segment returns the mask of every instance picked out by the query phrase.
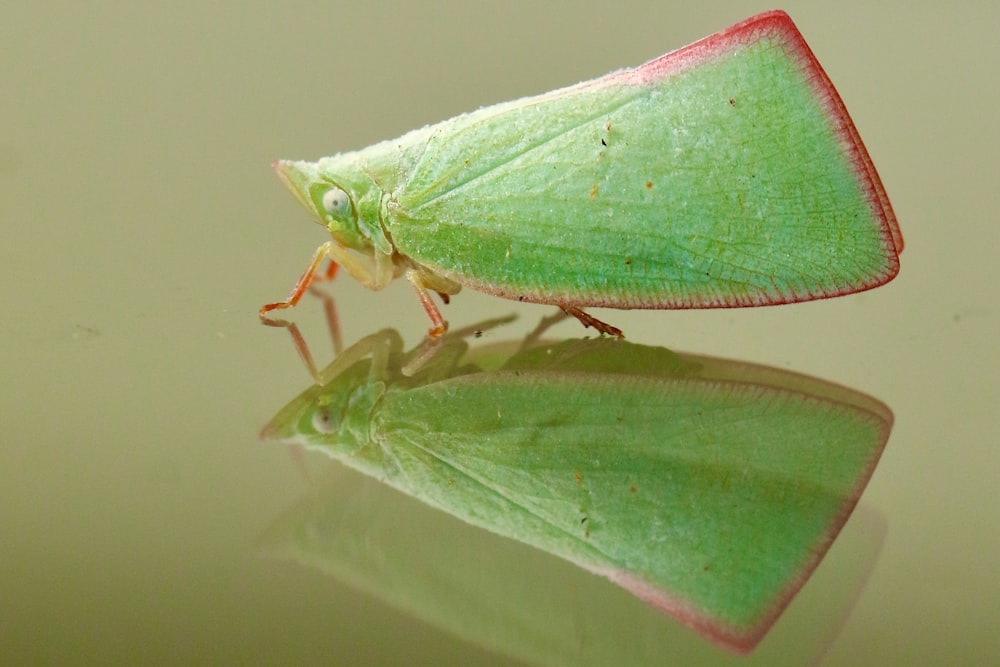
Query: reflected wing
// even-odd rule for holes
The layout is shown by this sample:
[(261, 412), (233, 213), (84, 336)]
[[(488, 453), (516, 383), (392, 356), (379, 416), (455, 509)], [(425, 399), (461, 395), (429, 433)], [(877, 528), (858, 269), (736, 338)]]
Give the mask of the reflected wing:
[(487, 376), (471, 375), (386, 395), (373, 424), (386, 481), (432, 505), (488, 529), (541, 548), (605, 576), (727, 646), (747, 650), (758, 641), (813, 570), (851, 512), (887, 440), (889, 425), (881, 416), (852, 405), (791, 392), (735, 383), (686, 380), (615, 379), (593, 375), (505, 371)]

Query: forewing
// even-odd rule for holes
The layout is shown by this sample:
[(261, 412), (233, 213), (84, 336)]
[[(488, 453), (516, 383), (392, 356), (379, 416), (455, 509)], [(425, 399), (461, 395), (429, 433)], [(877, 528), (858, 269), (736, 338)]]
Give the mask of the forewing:
[(642, 66), (553, 93), (484, 109), (437, 125), (408, 179), (394, 194), (386, 223), (398, 251), (441, 274), (471, 288), (528, 301), (621, 307), (703, 307), (772, 304), (831, 296), (876, 287), (895, 276), (902, 242), (881, 183), (839, 98), (787, 15), (770, 12)]

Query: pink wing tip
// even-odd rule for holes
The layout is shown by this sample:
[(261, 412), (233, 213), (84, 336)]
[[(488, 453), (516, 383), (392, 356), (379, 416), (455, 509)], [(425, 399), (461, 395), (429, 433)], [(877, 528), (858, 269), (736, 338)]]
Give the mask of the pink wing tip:
[(874, 214), (881, 222), (885, 231), (887, 250), (898, 256), (903, 250), (904, 242), (897, 220), (877, 171), (843, 102), (831, 81), (789, 15), (781, 10), (771, 10), (750, 17), (723, 30), (646, 63), (634, 69), (624, 70), (605, 78), (608, 85), (624, 84), (639, 85), (648, 84), (703, 63), (738, 46), (751, 43), (766, 35), (777, 37), (792, 57), (797, 60), (812, 83), (815, 95), (825, 106), (831, 123), (842, 139)]
[(804, 42), (796, 26), (788, 14), (781, 10), (771, 10), (750, 17), (727, 28), (650, 61), (636, 68), (625, 70), (608, 77), (608, 83), (624, 83), (643, 84), (658, 80), (704, 62), (712, 57), (741, 44), (747, 44), (759, 38), (761, 34), (768, 32)]

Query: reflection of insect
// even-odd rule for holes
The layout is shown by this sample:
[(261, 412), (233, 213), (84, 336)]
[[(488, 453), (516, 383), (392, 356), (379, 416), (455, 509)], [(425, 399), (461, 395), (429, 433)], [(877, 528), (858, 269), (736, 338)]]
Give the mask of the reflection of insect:
[(446, 334), (406, 354), (400, 334), (387, 329), (359, 340), (316, 376), (318, 382), (282, 409), (263, 430), (263, 437), (318, 450), (421, 501), (488, 530), (529, 544), (604, 576), (730, 649), (747, 651), (757, 643), (815, 568), (850, 514), (876, 465), (892, 425), (892, 413), (875, 399), (837, 385), (774, 368), (686, 354), (604, 338), (543, 343), (538, 330), (522, 341), (483, 343), (462, 338), (500, 324), (496, 320)]
[(603, 333), (621, 335), (621, 331), (583, 312), (585, 307), (640, 308), (705, 308), (768, 305), (830, 297), (869, 289), (891, 280), (898, 273), (902, 238), (878, 175), (836, 91), (787, 14), (776, 11), (759, 15), (639, 67), (538, 96), (487, 107), (364, 149), (308, 162), (277, 161), (274, 167), (284, 182), (331, 233), (287, 300), (262, 307), (261, 314), (296, 304), (326, 256), (370, 289), (381, 289), (402, 274), (412, 283), (433, 324), (432, 337), (448, 328), (430, 293), (445, 299), (465, 287), (516, 300), (556, 305)]

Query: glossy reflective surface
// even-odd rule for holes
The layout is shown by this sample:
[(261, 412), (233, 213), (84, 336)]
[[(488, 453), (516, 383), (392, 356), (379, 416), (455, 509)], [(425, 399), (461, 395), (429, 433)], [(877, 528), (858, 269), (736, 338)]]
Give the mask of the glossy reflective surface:
[[(259, 428), (309, 381), (284, 332), (257, 324), (259, 305), (283, 297), (324, 235), (286, 194), (268, 166), (273, 158), (309, 158), (362, 146), (478, 106), (546, 90), (648, 59), (761, 10), (728, 2), (705, 9), (574, 3), (543, 9), (447, 4), (406, 9), (302, 3), (232, 8), (192, 3), (145, 9), (112, 3), (20, 6), (5, 10), (0, 35), (7, 55), (0, 67), (0, 243), (4, 320), (0, 327), (2, 390), (0, 466), (0, 659), (17, 663), (222, 662), (381, 664), (530, 664), (487, 643), (462, 639), (310, 564), (265, 556), (282, 518), (335, 487), (359, 502), (382, 488), (319, 458), (306, 458), (309, 481), (287, 449), (258, 441)], [(895, 413), (895, 429), (860, 506), (826, 559), (749, 663), (908, 664), (997, 660), (1000, 537), (996, 519), (997, 310), (995, 129), (996, 9), (948, 10), (924, 2), (901, 10), (862, 3), (824, 7), (785, 4), (845, 100), (893, 201), (907, 243), (899, 278), (880, 290), (842, 299), (772, 309), (674, 313), (595, 311), (637, 342), (787, 368), (846, 385), (883, 400)], [(333, 284), (347, 344), (384, 327), (398, 328), (411, 347), (427, 329), (424, 315), (405, 284), (374, 295), (347, 279)], [(630, 605), (631, 597), (612, 586), (527, 548), (515, 556), (525, 572), (588, 606)], [(455, 327), (517, 312), (510, 336), (526, 333), (549, 310), (462, 292), (444, 312)], [(663, 616), (650, 616), (630, 629), (656, 642), (669, 635), (679, 664), (739, 662)], [(319, 302), (307, 298), (293, 314), (320, 358), (328, 335)], [(605, 627), (568, 611), (565, 623), (580, 665)], [(421, 507), (391, 511), (422, 531)], [(447, 527), (459, 550), (481, 539)], [(579, 325), (567, 321), (553, 334), (577, 338)]]

